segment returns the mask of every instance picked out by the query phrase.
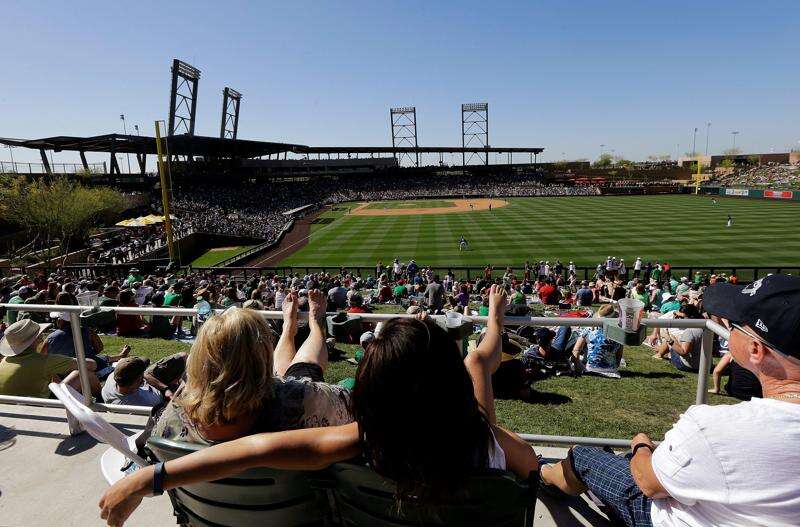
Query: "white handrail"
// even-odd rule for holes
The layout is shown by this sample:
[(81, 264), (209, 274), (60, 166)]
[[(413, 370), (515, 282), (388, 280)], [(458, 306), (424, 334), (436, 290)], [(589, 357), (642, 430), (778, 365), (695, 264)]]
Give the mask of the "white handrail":
[[(69, 313), (83, 394), (88, 406), (97, 411), (143, 415), (150, 415), (152, 408), (144, 406), (112, 405), (91, 402), (92, 398), (84, 356), (84, 349), (79, 315), (94, 308), (87, 306), (0, 303), (0, 308), (22, 311)], [(721, 325), (711, 320), (701, 319), (655, 319), (642, 319), (642, 325), (654, 328), (701, 328), (704, 332), (701, 351), (696, 398), (696, 404), (704, 404), (707, 400), (707, 377), (712, 358), (713, 333), (725, 339), (730, 339), (729, 331)], [(616, 323), (617, 318), (521, 317), (505, 317), (505, 324), (513, 326), (547, 326), (598, 327), (606, 323)], [(521, 434), (526, 441), (538, 443), (603, 445), (620, 448), (630, 443), (628, 439), (619, 439)], [(176, 316), (194, 316), (198, 314), (197, 309), (183, 308), (170, 308), (103, 306), (99, 310), (125, 314)], [(65, 408), (59, 400), (28, 397), (0, 395), (0, 403)], [(416, 315), (396, 314), (358, 313), (364, 321), (381, 322), (396, 318), (414, 318)], [(282, 311), (256, 311), (267, 319), (280, 320), (283, 316)], [(489, 317), (469, 316), (475, 324), (486, 324)], [(300, 312), (297, 317), (303, 321), (309, 318), (309, 312)], [(220, 314), (225, 309), (215, 309), (213, 313)], [(435, 319), (444, 315), (431, 315)]]

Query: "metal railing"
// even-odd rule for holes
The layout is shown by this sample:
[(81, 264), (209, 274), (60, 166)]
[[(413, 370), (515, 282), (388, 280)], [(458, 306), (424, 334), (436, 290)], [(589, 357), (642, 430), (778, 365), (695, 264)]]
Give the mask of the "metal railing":
[[(144, 415), (150, 415), (152, 408), (144, 406), (128, 406), (93, 403), (79, 314), (92, 308), (88, 306), (76, 306), (0, 303), (0, 308), (32, 312), (56, 312), (69, 314), (84, 403), (95, 411)], [(657, 319), (643, 319), (640, 323), (649, 328), (701, 328), (703, 333), (696, 391), (695, 404), (705, 404), (707, 400), (707, 383), (712, 357), (714, 333), (725, 339), (730, 339), (729, 330), (713, 321), (702, 319)], [(616, 323), (617, 319), (545, 317), (505, 317), (505, 324), (516, 326), (547, 326), (598, 327), (606, 323)], [(567, 445), (578, 444), (627, 448), (631, 439), (519, 434), (527, 442)], [(195, 316), (198, 312), (194, 309), (180, 308), (104, 307), (100, 310), (130, 315)], [(63, 404), (55, 399), (0, 395), (0, 403), (64, 408)], [(363, 321), (382, 322), (395, 318), (414, 318), (416, 315), (363, 313), (358, 315)], [(257, 311), (266, 319), (281, 320), (284, 314), (279, 311)], [(470, 316), (475, 324), (488, 324), (488, 317)], [(307, 320), (310, 314), (301, 312), (297, 317), (302, 320)], [(216, 309), (214, 313), (221, 314), (224, 309)], [(435, 320), (444, 315), (432, 315)]]
[[(334, 266), (310, 266), (294, 265), (261, 267), (219, 266), (209, 267), (188, 267), (189, 271), (213, 274), (241, 274), (246, 278), (250, 276), (322, 273), (332, 272), (337, 274), (343, 269), (360, 276), (375, 276), (376, 266), (354, 266), (350, 265)], [(800, 274), (800, 266), (758, 266), (714, 265), (710, 266), (694, 265), (692, 266), (672, 266), (670, 271), (672, 277), (693, 276), (697, 273), (712, 275), (719, 274), (736, 275), (742, 284), (753, 281), (768, 274)], [(434, 272), (442, 276), (449, 271), (453, 272), (457, 279), (471, 279), (484, 276), (484, 266), (431, 266)], [(501, 277), (510, 266), (518, 280), (524, 276), (524, 265), (493, 265), (492, 278)], [(575, 269), (577, 280), (590, 280), (596, 275), (596, 268), (589, 266), (579, 266)], [(633, 269), (629, 268), (626, 275), (629, 279), (635, 276)], [(569, 277), (569, 269), (564, 269), (563, 274), (566, 281)], [(646, 271), (640, 271), (637, 276), (644, 277)], [(536, 274), (531, 270), (531, 279), (536, 279)], [(392, 275), (387, 269), (382, 272)]]
[[(97, 174), (104, 175), (107, 171), (105, 162), (88, 164), (88, 173), (82, 163), (50, 163), (50, 171), (55, 174), (73, 174), (86, 172), (89, 174)], [(0, 161), (0, 173), (29, 174), (43, 174), (47, 172), (46, 166), (42, 163), (11, 162), (7, 161)]]

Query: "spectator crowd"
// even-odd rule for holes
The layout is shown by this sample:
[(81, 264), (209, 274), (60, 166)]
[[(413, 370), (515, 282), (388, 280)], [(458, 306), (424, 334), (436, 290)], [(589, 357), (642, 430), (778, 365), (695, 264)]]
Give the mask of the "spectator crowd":
[[(676, 276), (669, 264), (626, 263), (611, 256), (598, 267), (593, 280), (577, 282), (570, 262), (528, 262), (519, 270), (486, 268), (481, 276), (468, 281), (449, 272), (442, 276), (416, 261), (377, 263), (374, 276), (348, 272), (242, 278), (236, 276), (143, 274), (133, 267), (125, 280), (101, 276), (81, 281), (59, 269), (53, 274), (4, 278), (0, 286), (3, 303), (53, 304), (53, 313), (6, 310), (0, 349), (0, 393), (44, 397), (51, 379), (78, 386), (72, 325), (57, 308), (92, 298), (98, 305), (195, 307), (196, 317), (116, 315), (98, 309), (84, 314), (81, 328), (94, 396), (111, 404), (153, 405), (156, 418), (145, 434), (214, 446), (193, 454), (191, 462), (167, 462), (163, 488), (224, 477), (251, 466), (315, 468), (362, 454), (372, 467), (395, 484), (398, 499), (437, 503), (455, 498), (471, 473), (482, 468), (507, 469), (522, 479), (538, 469), (546, 491), (553, 495), (575, 495), (590, 491), (610, 516), (628, 525), (792, 524), (800, 513), (800, 488), (795, 484), (800, 457), (792, 447), (800, 438), (800, 278), (774, 274), (742, 287), (725, 276)], [(625, 369), (625, 350), (599, 327), (515, 328), (513, 316), (542, 313), (566, 317), (615, 317), (619, 299), (638, 299), (652, 318), (712, 319), (730, 328), (730, 340), (715, 338), (715, 350), (720, 356), (712, 389), (720, 389), (719, 376), (730, 369), (729, 391), (745, 401), (736, 405), (694, 406), (681, 416), (658, 447), (645, 433), (634, 436), (629, 453), (620, 456), (597, 448), (573, 447), (565, 459), (545, 466), (527, 443), (495, 422), (494, 397), (538, 401), (534, 383), (545, 374), (592, 375), (616, 379)], [(361, 345), (356, 378), (336, 386), (325, 382), (323, 375), (336, 342), (348, 338), (325, 313), (344, 310), (354, 319), (384, 302), (417, 315), (361, 328), (355, 340)], [(668, 359), (678, 370), (698, 372), (703, 330), (691, 329), (663, 329), (647, 337), (656, 359)], [(101, 515), (111, 525), (121, 525), (140, 499), (153, 491), (154, 467), (145, 467), (112, 486), (101, 499)], [(186, 331), (196, 337), (190, 353), (171, 355), (153, 364), (126, 346), (116, 352), (105, 349), (97, 334), (165, 338), (183, 338)], [(466, 315), (487, 317), (477, 340), (459, 344), (451, 325), (441, 326), (429, 315), (441, 313), (474, 331)], [(282, 321), (268, 322), (252, 310), (275, 309), (283, 311)], [(228, 308), (221, 315), (209, 316), (213, 307)], [(762, 484), (765, 469), (769, 471), (769, 485)]]

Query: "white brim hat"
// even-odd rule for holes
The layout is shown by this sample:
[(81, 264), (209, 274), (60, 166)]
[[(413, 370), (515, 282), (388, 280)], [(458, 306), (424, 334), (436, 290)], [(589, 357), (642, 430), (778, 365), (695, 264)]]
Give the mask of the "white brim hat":
[(24, 319), (8, 326), (0, 342), (0, 355), (8, 357), (12, 357), (20, 354), (27, 350), (35, 341), (51, 324), (47, 323), (37, 323), (29, 319)]

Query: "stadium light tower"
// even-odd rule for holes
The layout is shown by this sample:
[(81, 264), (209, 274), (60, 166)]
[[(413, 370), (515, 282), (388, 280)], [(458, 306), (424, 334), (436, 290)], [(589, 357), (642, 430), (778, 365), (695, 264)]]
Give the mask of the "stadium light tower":
[[(392, 145), (393, 149), (399, 147), (411, 147), (418, 148), (416, 109), (415, 107), (399, 107), (397, 108), (390, 108), (390, 124), (392, 139)], [(417, 151), (413, 159), (409, 153), (401, 153), (399, 156), (395, 150), (394, 154), (399, 164), (405, 157), (417, 167), (419, 167), (419, 152)]]
[[(488, 120), (488, 103), (470, 103), (461, 105), (462, 123), (462, 147), (489, 147)], [(489, 165), (489, 157), (488, 153), (471, 153), (468, 159), (466, 153), (462, 151), (462, 165), (466, 165), (475, 155), (479, 160), (483, 159), (485, 165)]]
[(200, 75), (200, 70), (178, 59), (174, 59), (171, 71), (172, 75), (171, 80), (170, 103), (167, 133), (170, 136), (180, 133), (194, 135), (198, 88)]
[(732, 140), (732, 149), (734, 149), (735, 151), (736, 145), (736, 135), (737, 135), (741, 132), (737, 131), (732, 131), (731, 134), (733, 139)]
[(242, 96), (240, 92), (228, 87), (224, 87), (223, 94), (222, 117), (220, 131), (220, 138), (225, 138), (236, 139), (238, 134), (238, 128), (240, 104)]
[(694, 129), (693, 135), (693, 139), (692, 156), (695, 157), (696, 157), (696, 137), (698, 129), (696, 126)]
[[(120, 114), (120, 119), (122, 120), (124, 133), (127, 137), (127, 132), (125, 116), (124, 114)], [(128, 173), (130, 174), (131, 173), (130, 160), (129, 153), (126, 153), (127, 164), (128, 168)]]

